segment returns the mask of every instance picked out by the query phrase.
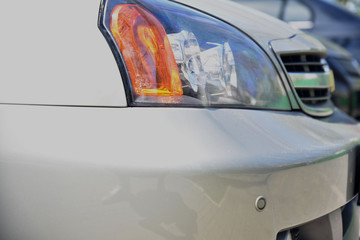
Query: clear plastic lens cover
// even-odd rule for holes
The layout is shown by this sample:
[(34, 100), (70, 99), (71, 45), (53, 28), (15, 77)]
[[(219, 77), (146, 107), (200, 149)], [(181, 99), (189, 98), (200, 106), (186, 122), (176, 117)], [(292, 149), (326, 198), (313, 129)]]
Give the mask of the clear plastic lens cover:
[(239, 30), (224, 22), (201, 12), (174, 2), (162, 0), (104, 0), (104, 11), (99, 24), (104, 27), (108, 40), (113, 42), (120, 58), (119, 63), (127, 73), (129, 91), (133, 105), (170, 105), (216, 107), (246, 107), (280, 109), (290, 109), (288, 98), (279, 76), (272, 63), (261, 48)]

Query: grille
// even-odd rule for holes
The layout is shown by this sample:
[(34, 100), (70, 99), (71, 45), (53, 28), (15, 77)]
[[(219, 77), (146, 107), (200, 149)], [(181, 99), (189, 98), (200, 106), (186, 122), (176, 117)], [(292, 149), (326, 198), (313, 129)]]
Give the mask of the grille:
[(306, 104), (319, 104), (326, 103), (329, 98), (330, 98), (331, 92), (329, 88), (296, 88), (297, 93), (301, 100)]
[(303, 84), (300, 86), (296, 85), (297, 81), (302, 80), (307, 80), (308, 74), (316, 74), (317, 76), (329, 73), (329, 67), (325, 59), (318, 55), (314, 54), (288, 54), (286, 55), (281, 55), (281, 59), (287, 71), (294, 82), (295, 88), (298, 95), (304, 104), (311, 105), (317, 105), (326, 103), (330, 99), (331, 95), (330, 85), (325, 86), (314, 84), (308, 86)]
[(315, 55), (310, 55), (300, 54), (302, 55), (296, 54), (298, 55), (285, 55), (281, 56), (282, 61), (285, 66), (285, 67), (288, 72), (305, 73), (314, 73), (325, 72), (328, 65), (327, 64), (325, 60), (319, 56)]

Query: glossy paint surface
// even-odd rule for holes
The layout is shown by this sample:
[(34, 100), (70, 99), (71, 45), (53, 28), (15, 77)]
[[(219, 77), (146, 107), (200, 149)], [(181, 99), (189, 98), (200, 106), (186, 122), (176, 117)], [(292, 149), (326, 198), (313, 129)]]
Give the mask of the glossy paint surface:
[[(351, 150), (359, 141), (359, 127), (344, 116), (329, 118), (327, 122), (316, 120), (299, 113), (274, 112), (247, 110), (157, 109), (124, 109), (9, 106), (0, 106), (0, 167), (0, 199), (2, 236), (9, 240), (18, 239), (35, 240), (51, 238), (55, 240), (96, 239), (110, 240), (123, 239), (218, 239), (222, 237), (229, 239), (274, 239), (279, 231), (311, 220), (333, 211), (353, 198), (354, 160)], [(258, 212), (254, 205), (258, 196), (264, 196), (268, 203), (264, 212)]]
[(8, 1), (0, 8), (0, 27), (3, 32), (0, 47), (0, 103), (46, 104), (55, 105), (115, 106), (127, 106), (122, 80), (117, 65), (107, 44), (97, 26), (97, 18), (100, 4), (100, 0), (83, 0), (77, 1), (65, 0), (56, 2), (44, 0), (28, 1)]

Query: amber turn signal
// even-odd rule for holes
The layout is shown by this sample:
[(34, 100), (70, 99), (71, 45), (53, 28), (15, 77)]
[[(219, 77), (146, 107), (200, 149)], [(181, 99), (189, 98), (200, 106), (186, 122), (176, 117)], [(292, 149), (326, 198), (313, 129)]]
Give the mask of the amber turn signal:
[(153, 96), (171, 96), (183, 94), (182, 86), (178, 69), (174, 55), (165, 30), (161, 23), (148, 11), (139, 5), (131, 4), (120, 4), (115, 7), (111, 13), (110, 26), (112, 33), (121, 52), (130, 76), (134, 93), (138, 95)]

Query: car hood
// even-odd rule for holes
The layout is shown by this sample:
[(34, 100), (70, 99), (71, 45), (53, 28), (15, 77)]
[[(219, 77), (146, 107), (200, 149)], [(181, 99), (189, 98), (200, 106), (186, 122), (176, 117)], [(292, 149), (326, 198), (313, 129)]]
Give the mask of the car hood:
[(288, 38), (296, 34), (301, 33), (301, 31), (295, 29), (283, 22), (275, 18), (256, 10), (234, 2), (227, 0), (177, 0), (176, 2), (195, 8), (221, 19), (233, 25), (241, 30), (251, 37), (266, 49), (270, 40)]

